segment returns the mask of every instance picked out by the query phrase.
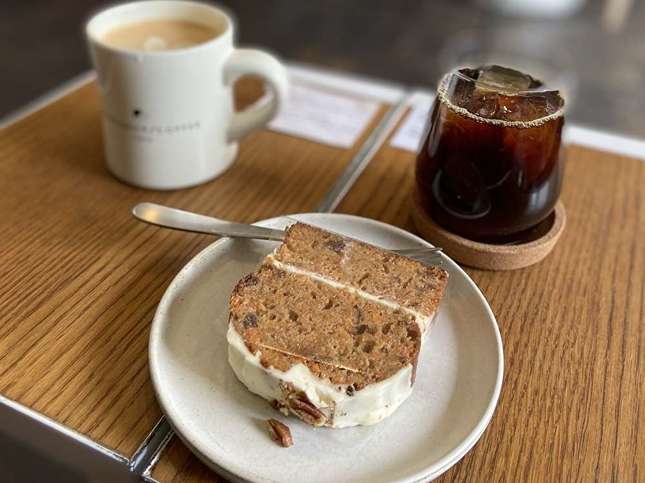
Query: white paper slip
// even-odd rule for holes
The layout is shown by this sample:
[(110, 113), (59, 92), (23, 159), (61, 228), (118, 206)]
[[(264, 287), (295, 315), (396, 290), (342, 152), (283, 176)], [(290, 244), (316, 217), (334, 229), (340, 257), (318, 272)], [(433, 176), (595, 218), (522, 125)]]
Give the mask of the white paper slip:
[(349, 148), (353, 145), (376, 113), (379, 107), (378, 102), (350, 97), (320, 90), (313, 86), (301, 84), (291, 84), (286, 103), (276, 117), (267, 125), (272, 130), (343, 148)]
[(426, 124), (431, 106), (431, 101), (424, 101), (414, 105), (404, 121), (399, 128), (390, 141), (390, 145), (397, 148), (408, 150), (416, 153), (425, 133)]

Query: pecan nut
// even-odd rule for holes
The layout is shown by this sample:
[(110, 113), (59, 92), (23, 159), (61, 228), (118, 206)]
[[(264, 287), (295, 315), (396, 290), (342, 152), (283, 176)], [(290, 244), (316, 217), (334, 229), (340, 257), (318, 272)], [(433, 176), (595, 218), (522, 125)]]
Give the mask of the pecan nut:
[(267, 420), (269, 433), (272, 439), (277, 442), (280, 446), (285, 447), (289, 447), (293, 445), (293, 441), (290, 430), (286, 425), (275, 419), (271, 418)]
[(313, 426), (320, 426), (324, 425), (327, 419), (324, 413), (311, 403), (308, 401), (298, 398), (288, 398), (287, 404), (291, 412), (305, 422)]
[(258, 318), (256, 314), (254, 313), (247, 313), (242, 320), (242, 323), (245, 329), (247, 329), (251, 327), (257, 327), (258, 325)]
[(342, 255), (343, 251), (345, 248), (345, 242), (341, 239), (334, 239), (326, 242), (325, 243), (326, 248), (327, 248), (335, 252), (340, 255)]

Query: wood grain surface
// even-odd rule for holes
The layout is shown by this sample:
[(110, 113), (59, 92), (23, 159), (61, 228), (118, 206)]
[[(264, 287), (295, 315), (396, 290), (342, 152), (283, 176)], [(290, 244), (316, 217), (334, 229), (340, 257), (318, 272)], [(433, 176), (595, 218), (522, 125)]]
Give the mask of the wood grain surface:
[[(644, 361), (645, 197), (645, 162), (574, 146), (567, 149), (565, 181), (562, 199), (567, 210), (568, 226), (554, 250), (541, 264), (511, 272), (491, 272), (467, 269), (489, 301), (497, 317), (505, 347), (505, 376), (500, 400), (491, 424), (479, 442), (460, 462), (437, 480), (443, 482), (553, 482), (585, 481), (645, 482), (645, 424)], [(409, 195), (413, 180), (413, 154), (384, 145), (337, 210), (377, 219), (414, 231), (410, 216)], [(175, 440), (152, 472), (159, 481), (221, 481)]]
[[(157, 202), (233, 220), (248, 222), (281, 214), (314, 210), (387, 108), (383, 107), (353, 149), (343, 150), (264, 130), (254, 133), (241, 143), (239, 156), (232, 168), (219, 178), (196, 188), (170, 192), (139, 190), (116, 181), (104, 168), (100, 129), (100, 106), (96, 86), (91, 83), (0, 132), (0, 216), (2, 231), (0, 242), (0, 393), (34, 409), (126, 456), (131, 455), (161, 416), (149, 380), (147, 361), (148, 330), (156, 305), (172, 277), (198, 251), (214, 240), (210, 237), (159, 229), (135, 221), (129, 213), (133, 205), (142, 200)], [(245, 104), (262, 94), (258, 81), (244, 80), (237, 86), (238, 104)]]

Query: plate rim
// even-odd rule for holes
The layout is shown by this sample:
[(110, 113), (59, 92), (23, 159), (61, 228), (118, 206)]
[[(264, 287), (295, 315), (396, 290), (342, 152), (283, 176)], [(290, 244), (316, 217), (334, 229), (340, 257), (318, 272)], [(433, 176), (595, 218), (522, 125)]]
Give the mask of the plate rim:
[[(258, 475), (239, 468), (231, 468), (217, 458), (208, 457), (193, 444), (189, 437), (179, 430), (172, 417), (179, 418), (173, 412), (160, 389), (160, 363), (157, 358), (159, 351), (157, 347), (161, 340), (164, 311), (169, 304), (175, 286), (196, 261), (204, 257), (211, 251), (232, 238), (222, 237), (205, 247), (192, 257), (176, 274), (166, 288), (157, 306), (151, 325), (148, 341), (148, 361), (153, 389), (160, 408), (173, 430), (185, 445), (203, 462), (214, 470), (223, 470), (233, 476), (250, 481), (257, 481)], [(432, 465), (422, 470), (397, 480), (403, 482), (416, 482), (435, 478), (444, 473), (465, 456), (477, 443), (490, 423), (500, 397), (504, 371), (504, 349), (498, 322), (488, 302), (479, 288), (467, 273), (452, 259), (442, 252), (440, 256), (455, 270), (463, 276), (468, 284), (475, 292), (489, 317), (494, 334), (497, 359), (497, 371), (494, 389), (485, 410), (475, 426), (458, 445)], [(304, 213), (287, 214), (260, 220), (252, 224), (261, 226), (268, 225), (285, 218), (299, 219), (297, 217), (330, 217), (349, 221), (358, 220), (385, 230), (393, 231), (399, 235), (410, 238), (423, 245), (432, 246), (429, 242), (402, 228), (378, 220), (349, 214), (333, 213), (307, 212)], [(264, 477), (262, 481), (272, 481)]]

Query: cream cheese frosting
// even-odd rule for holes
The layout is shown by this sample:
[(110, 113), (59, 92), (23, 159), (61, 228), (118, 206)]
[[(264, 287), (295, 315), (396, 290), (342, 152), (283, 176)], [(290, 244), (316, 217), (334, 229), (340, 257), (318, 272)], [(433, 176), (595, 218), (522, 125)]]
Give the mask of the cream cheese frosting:
[(294, 364), (286, 373), (271, 367), (265, 368), (260, 364), (261, 351), (252, 354), (233, 326), (229, 324), (227, 338), (229, 345), (228, 355), (230, 364), (238, 379), (252, 392), (270, 401), (279, 401), (284, 397), (280, 386), (282, 382), (291, 383), (296, 389), (305, 393), (309, 401), (327, 416), (327, 426), (335, 428), (376, 424), (394, 412), (412, 392), (412, 365), (405, 366), (389, 378), (354, 392), (352, 396), (346, 394), (347, 387), (333, 384), (316, 376), (302, 363)]

